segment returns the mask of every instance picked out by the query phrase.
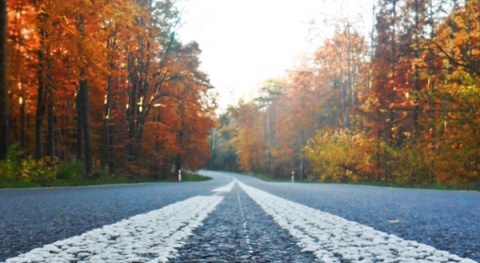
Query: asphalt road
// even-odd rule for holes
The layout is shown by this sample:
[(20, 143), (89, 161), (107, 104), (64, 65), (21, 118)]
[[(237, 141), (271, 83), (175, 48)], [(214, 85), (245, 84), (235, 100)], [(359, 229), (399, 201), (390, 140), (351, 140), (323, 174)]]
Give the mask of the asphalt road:
[[(158, 216), (165, 216), (159, 222), (165, 222), (173, 216), (165, 211), (169, 204), (174, 211), (181, 202), (184, 207), (196, 207), (193, 197), (204, 196), (214, 198), (201, 201), (211, 211), (200, 218), (196, 215), (176, 215), (186, 221), (181, 225), (168, 227), (172, 232), (169, 237), (177, 252), (168, 252), (176, 255), (172, 262), (187, 262), (195, 260), (203, 262), (219, 261), (228, 262), (306, 262), (318, 260), (319, 256), (305, 247), (296, 246), (301, 243), (290, 228), (282, 226), (281, 218), (289, 216), (264, 213), (269, 209), (252, 198), (256, 190), (247, 195), (244, 188), (236, 185), (224, 194), (211, 194), (213, 190), (231, 183), (233, 178), (254, 188), (294, 202), (353, 221), (386, 233), (395, 235), (403, 239), (416, 241), (464, 258), (480, 261), (480, 192), (437, 191), (327, 184), (269, 183), (249, 177), (239, 175), (204, 171), (203, 173), (215, 177), (211, 181), (188, 183), (171, 183), (92, 187), (19, 190), (0, 190), (0, 262), (39, 247), (117, 222), (123, 219), (154, 210), (160, 210)], [(152, 251), (142, 254), (144, 259), (163, 259), (159, 255), (151, 256)], [(198, 224), (182, 228), (187, 222), (196, 220)], [(271, 199), (280, 206), (284, 204), (282, 200)], [(77, 251), (75, 256), (88, 256)], [(351, 259), (341, 262), (355, 262), (360, 260)], [(119, 236), (110, 236), (109, 243)], [(289, 225), (297, 219), (282, 223)], [(182, 231), (186, 233), (174, 236)]]
[(331, 184), (266, 183), (255, 178), (248, 178), (240, 177), (244, 181), (258, 188), (289, 200), (369, 226), (381, 231), (396, 235), (404, 239), (417, 241), (453, 253), (462, 257), (467, 257), (480, 262), (480, 192), (429, 190)]
[(8, 258), (55, 241), (83, 233), (89, 230), (113, 223), (126, 218), (166, 206), (193, 196), (210, 194), (211, 190), (229, 182), (228, 178), (219, 178), (213, 180), (196, 183), (192, 182), (176, 183), (159, 183), (131, 185), (86, 187), (13, 190), (0, 190), (0, 263)]

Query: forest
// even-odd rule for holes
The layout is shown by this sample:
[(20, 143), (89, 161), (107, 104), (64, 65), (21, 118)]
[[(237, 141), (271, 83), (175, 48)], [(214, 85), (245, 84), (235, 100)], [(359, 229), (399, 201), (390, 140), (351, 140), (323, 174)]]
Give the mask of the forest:
[(167, 179), (182, 168), (194, 170), (207, 165), (211, 169), (239, 171), (288, 180), (294, 173), (296, 180), (350, 183), (373, 183), (412, 186), (449, 185), (480, 190), (480, 0), (377, 0), (372, 7), (373, 26), (368, 34), (359, 29), (357, 21), (347, 17), (333, 21), (335, 31), (298, 65), (291, 68), (285, 76), (266, 80), (253, 101), (243, 100), (217, 116), (216, 96), (207, 74), (200, 69), (200, 46), (196, 42), (182, 43), (176, 35), (181, 16), (173, 1), (131, 0), (10, 0), (0, 2), (0, 172), (0, 178), (27, 181), (49, 181), (76, 176), (88, 178), (105, 175), (125, 174), (133, 178)]
[(287, 180), (294, 174), (296, 180), (350, 183), (366, 183), (411, 186), (456, 186), (469, 189), (480, 189), (480, 0), (377, 0), (372, 9), (373, 24), (370, 34), (364, 34), (358, 28), (354, 19), (344, 18), (335, 22), (335, 34), (326, 40), (298, 66), (292, 67), (284, 77), (266, 80), (254, 101), (241, 101), (219, 117), (219, 125), (214, 131), (212, 140), (213, 158), (209, 168), (247, 172)]
[(172, 1), (130, 0), (10, 0), (2, 1), (0, 25), (2, 29), (0, 60), (2, 64), (0, 83), (0, 177), (29, 181), (48, 181), (75, 176), (90, 178), (104, 174), (113, 175), (126, 174), (130, 177), (143, 177), (164, 179), (182, 168), (196, 170), (210, 159), (209, 134), (215, 123), (215, 98), (208, 76), (199, 69), (199, 55), (201, 51), (197, 43), (181, 43), (175, 34), (180, 22), (180, 15)]

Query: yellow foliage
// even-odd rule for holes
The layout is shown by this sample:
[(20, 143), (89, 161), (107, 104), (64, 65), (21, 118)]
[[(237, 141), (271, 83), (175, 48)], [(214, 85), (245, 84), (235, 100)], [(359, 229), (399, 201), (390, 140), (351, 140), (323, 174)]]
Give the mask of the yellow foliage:
[(321, 130), (308, 144), (305, 148), (305, 156), (312, 166), (312, 170), (317, 174), (319, 180), (324, 181), (342, 182), (353, 181), (367, 181), (378, 175), (379, 171), (375, 161), (375, 156), (378, 151), (378, 145), (376, 141), (361, 133), (353, 134), (348, 130), (338, 130), (334, 132)]

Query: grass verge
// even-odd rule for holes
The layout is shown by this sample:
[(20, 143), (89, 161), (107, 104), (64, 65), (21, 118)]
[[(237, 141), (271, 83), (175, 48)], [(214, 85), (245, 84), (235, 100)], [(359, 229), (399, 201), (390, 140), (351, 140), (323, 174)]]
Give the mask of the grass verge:
[[(472, 183), (464, 185), (458, 184), (452, 184), (448, 185), (436, 183), (431, 184), (409, 185), (402, 184), (398, 184), (391, 182), (387, 183), (383, 182), (348, 182), (344, 183), (338, 182), (323, 182), (316, 180), (307, 180), (299, 181), (297, 177), (294, 183), (302, 183), (335, 184), (358, 185), (369, 186), (388, 187), (419, 189), (444, 190), (467, 191), (480, 191), (480, 182), (476, 183)], [(282, 178), (276, 178), (268, 175), (260, 174), (252, 174), (250, 175), (266, 182), (290, 182), (290, 179)]]
[[(25, 181), (8, 178), (4, 176), (0, 176), (0, 188), (23, 188), (46, 187), (62, 187), (81, 186), (104, 185), (127, 184), (162, 182), (174, 182), (177, 180), (172, 177), (165, 179), (139, 178), (134, 178), (130, 176), (124, 176), (126, 175), (118, 176), (103, 175), (92, 178), (76, 177), (65, 179), (57, 179), (49, 181)], [(211, 178), (193, 173), (185, 173), (182, 177), (182, 182), (203, 181), (210, 180)]]

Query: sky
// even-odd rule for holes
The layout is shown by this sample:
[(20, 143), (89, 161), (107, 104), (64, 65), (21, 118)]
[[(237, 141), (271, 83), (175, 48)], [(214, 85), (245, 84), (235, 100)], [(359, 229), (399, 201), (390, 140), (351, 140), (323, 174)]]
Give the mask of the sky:
[[(218, 102), (221, 109), (225, 109), (229, 105), (235, 105), (241, 97), (247, 100), (254, 98), (255, 93), (267, 79), (285, 77), (288, 69), (292, 69), (302, 56), (311, 52), (315, 47), (320, 45), (322, 40), (332, 34), (332, 27), (324, 23), (332, 24), (336, 17), (346, 17), (366, 25), (371, 17), (371, 10), (372, 0), (183, 0), (177, 4), (181, 12), (181, 25), (177, 31), (180, 40), (185, 43), (192, 41), (198, 42), (202, 51), (200, 58), (201, 62), (201, 70), (209, 75), (211, 83), (219, 94)], [(363, 14), (362, 21), (358, 19), (358, 14)]]

